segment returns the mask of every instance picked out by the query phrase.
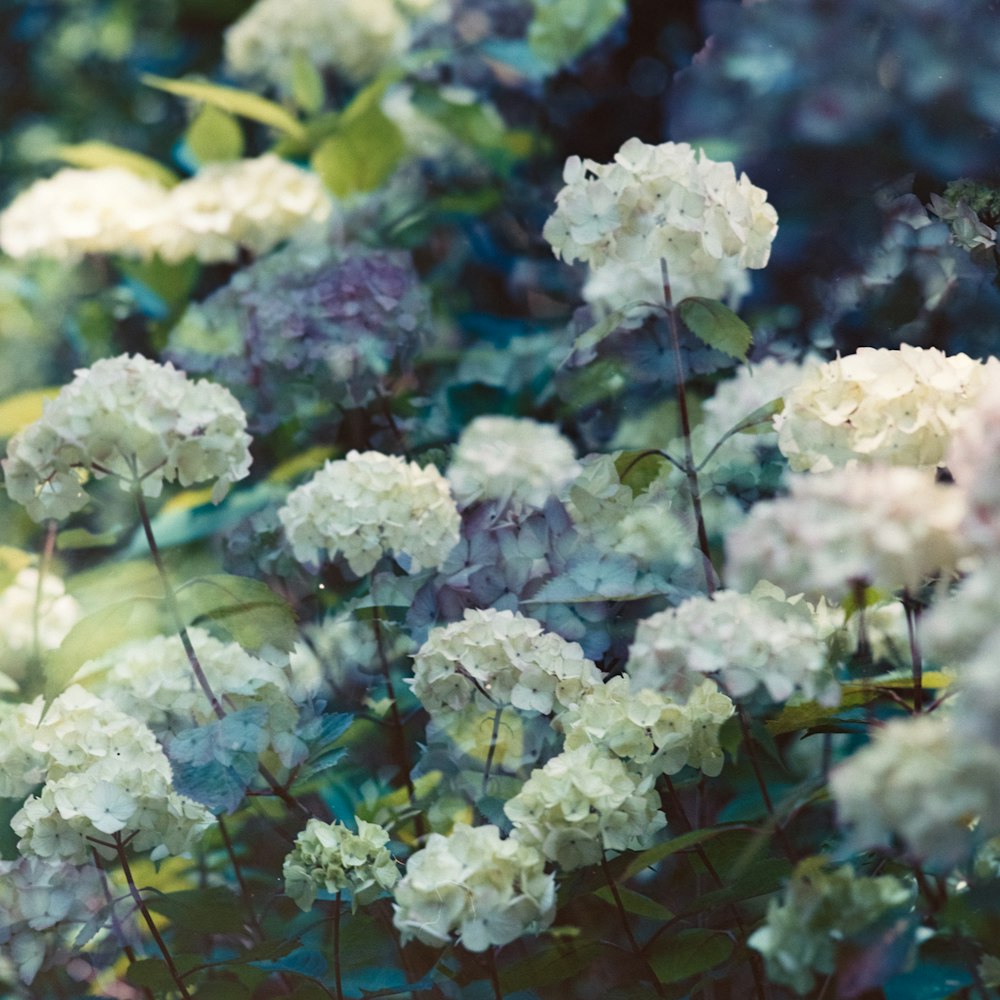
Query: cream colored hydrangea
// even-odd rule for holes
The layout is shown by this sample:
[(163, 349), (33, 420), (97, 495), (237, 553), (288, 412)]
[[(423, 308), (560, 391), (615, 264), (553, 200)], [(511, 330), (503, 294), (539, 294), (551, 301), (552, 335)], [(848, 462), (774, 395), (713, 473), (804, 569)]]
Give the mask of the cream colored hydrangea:
[(43, 701), (41, 697), (30, 703), (18, 703), (0, 702), (0, 730), (3, 734), (0, 744), (0, 798), (23, 798), (42, 782), (45, 772), (47, 761), (44, 753), (33, 746), (35, 732), (43, 710)]
[(557, 208), (546, 224), (543, 233), (557, 256), (567, 261), (581, 260), (598, 269), (611, 261), (647, 266), (664, 259), (671, 279), (690, 282), (693, 275), (718, 272), (719, 267), (760, 268), (766, 266), (777, 227), (777, 213), (766, 200), (766, 192), (753, 186), (744, 173), (738, 180), (732, 163), (717, 163), (683, 142), (648, 145), (633, 137), (624, 144), (610, 165), (573, 157), (567, 161), (563, 177), (565, 185), (556, 198)]
[(297, 560), (304, 563), (318, 563), (325, 551), (330, 559), (341, 553), (353, 572), (359, 576), (370, 572), (383, 556), (391, 554), (408, 560), (411, 571), (440, 565), (458, 542), (460, 519), (446, 481), (434, 466), (423, 467), (398, 457), (374, 452), (350, 451), (344, 460), (329, 462), (306, 483), (292, 491), (278, 514)]
[(447, 15), (447, 5), (439, 3), (415, 3), (410, 0), (259, 0), (225, 34), (225, 57), (230, 70), (237, 76), (264, 80), (286, 95), (292, 94), (296, 59), (303, 59), (318, 70), (333, 70), (353, 84), (365, 83), (406, 51), (413, 37), (414, 19), (438, 20)]
[(635, 686), (688, 695), (705, 674), (719, 678), (731, 696), (743, 699), (762, 687), (773, 701), (786, 701), (795, 694), (832, 705), (839, 702), (839, 689), (827, 667), (825, 647), (808, 606), (803, 602), (789, 603), (777, 589), (764, 586), (750, 595), (722, 589), (711, 596), (696, 596), (639, 622), (626, 668)]
[[(26, 567), (18, 572), (15, 578), (0, 594), (0, 691), (16, 690), (35, 654), (58, 648), (69, 631), (82, 616), (82, 610), (76, 599), (66, 593), (63, 581), (51, 572), (43, 575), (39, 591), (39, 572), (36, 568)], [(35, 650), (36, 626), (38, 649)]]
[(890, 847), (897, 836), (912, 856), (936, 870), (946, 870), (968, 858), (978, 842), (1000, 832), (1000, 750), (983, 741), (968, 739), (955, 719), (939, 713), (893, 720), (874, 731), (871, 742), (831, 772), (830, 785), (840, 823), (847, 827), (850, 846), (859, 850), (881, 846)]
[(650, 846), (657, 832), (665, 827), (666, 820), (660, 809), (652, 775), (640, 776), (615, 755), (588, 743), (565, 751), (534, 771), (517, 794), (504, 805), (504, 811), (514, 825), (514, 834), (521, 842), (538, 849), (547, 859), (568, 870), (599, 863), (607, 851), (641, 850)]
[(84, 488), (87, 476), (116, 475), (125, 491), (139, 487), (146, 496), (159, 496), (164, 483), (176, 481), (183, 487), (215, 479), (211, 498), (219, 503), (232, 483), (247, 476), (251, 460), (245, 414), (231, 393), (221, 386), (205, 381), (190, 382), (183, 372), (138, 356), (120, 355), (76, 371), (74, 380), (45, 405), (43, 417), (11, 437), (3, 467), (8, 495), (26, 508), (33, 520), (61, 519), (84, 507), (90, 498)]
[(372, 901), (384, 892), (391, 892), (399, 879), (399, 871), (387, 847), (389, 835), (384, 827), (357, 818), (357, 833), (341, 823), (329, 823), (313, 818), (308, 821), (305, 829), (297, 836), (293, 849), (284, 859), (283, 872), (286, 893), (305, 912), (311, 908), (319, 890), (332, 895), (347, 891), (351, 894), (352, 911)]
[(538, 621), (510, 611), (466, 609), (463, 620), (434, 629), (414, 657), (414, 675), (410, 682), (414, 693), (432, 716), (464, 711), (471, 707), (485, 713), (509, 705), (517, 709), (549, 715), (574, 704), (601, 682), (601, 675), (577, 643), (568, 642), (559, 635), (546, 631)]
[(51, 177), (36, 182), (18, 196), (0, 216), (0, 250), (14, 258), (41, 257), (72, 262), (88, 254), (121, 253), (130, 256), (145, 256), (144, 248), (149, 230), (162, 216), (168, 195), (167, 188), (124, 169), (110, 167), (97, 170), (63, 169)]
[(23, 854), (81, 864), (91, 858), (94, 847), (105, 857), (116, 856), (110, 845), (115, 838), (128, 839), (132, 850), (151, 853), (153, 860), (187, 851), (214, 820), (206, 808), (173, 791), (171, 766), (150, 729), (75, 684), (53, 701), (34, 734), (32, 749), (45, 758), (45, 783), (39, 793), (30, 797), (11, 821), (11, 829), (19, 838), (18, 848)]
[[(717, 735), (722, 724), (734, 711), (732, 700), (720, 693), (713, 712), (697, 711), (704, 699), (696, 699), (691, 709), (667, 695), (649, 688), (633, 690), (627, 677), (618, 676), (586, 692), (579, 702), (557, 716), (555, 725), (565, 733), (565, 748), (569, 750), (588, 745), (596, 746), (632, 764), (641, 774), (676, 774), (690, 761), (711, 776), (717, 776), (723, 758)], [(707, 752), (709, 740), (714, 737), (715, 753)], [(713, 693), (718, 690), (711, 681), (703, 681)], [(697, 744), (696, 752), (692, 753), (692, 744)]]
[(958, 533), (963, 513), (962, 493), (955, 487), (934, 482), (934, 471), (892, 466), (868, 465), (791, 478), (789, 496), (756, 504), (745, 520), (726, 536), (727, 577), (735, 587), (750, 587), (764, 579), (791, 593), (804, 592), (838, 601), (862, 584), (893, 591), (907, 587), (915, 591), (932, 573), (953, 571), (966, 548)]
[(470, 827), (459, 822), (448, 836), (432, 832), (425, 846), (410, 857), (404, 877), (395, 889), (394, 923), (404, 942), (414, 938), (433, 947), (445, 947), (455, 940), (469, 951), (478, 952), (509, 943), (526, 934), (541, 932), (551, 924), (555, 914), (555, 877), (544, 872), (544, 858), (534, 849), (517, 838), (502, 839), (496, 826)]
[(984, 364), (963, 354), (948, 355), (937, 349), (903, 345), (898, 349), (861, 348), (854, 354), (808, 370), (803, 380), (787, 395), (784, 411), (774, 419), (779, 431), (779, 445), (794, 471), (826, 471), (854, 460), (913, 466), (934, 466), (943, 461), (951, 436), (967, 417), (971, 404), (981, 395), (989, 372), (1000, 370), (995, 358)]
[(798, 863), (781, 900), (772, 898), (768, 906), (766, 922), (748, 938), (748, 945), (763, 955), (768, 979), (774, 983), (791, 987), (802, 996), (817, 986), (815, 976), (829, 976), (838, 969), (838, 957), (846, 941), (860, 934), (894, 910), (902, 917), (915, 901), (915, 886), (890, 875), (871, 877), (858, 876), (850, 865), (832, 868), (824, 857), (812, 857)]
[(485, 416), (474, 419), (462, 432), (455, 447), (447, 475), (459, 505), (465, 507), (477, 501), (494, 499), (518, 505), (540, 507), (551, 497), (555, 496), (579, 471), (572, 444), (554, 427), (530, 419), (499, 416)]

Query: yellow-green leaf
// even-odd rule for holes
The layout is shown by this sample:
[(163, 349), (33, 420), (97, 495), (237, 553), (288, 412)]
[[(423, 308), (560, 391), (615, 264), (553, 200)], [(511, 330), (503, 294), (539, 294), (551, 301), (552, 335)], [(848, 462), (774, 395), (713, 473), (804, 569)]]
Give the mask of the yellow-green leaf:
[(70, 165), (86, 169), (98, 169), (108, 167), (118, 167), (129, 171), (139, 176), (168, 187), (175, 185), (179, 178), (169, 169), (158, 162), (146, 156), (128, 149), (100, 141), (89, 141), (77, 144), (57, 146), (56, 153), (59, 158)]
[(199, 165), (214, 162), (234, 161), (241, 158), (244, 148), (244, 138), (242, 128), (234, 115), (211, 104), (205, 104), (197, 114), (185, 133), (184, 140), (189, 151)]
[(297, 49), (293, 54), (291, 79), (292, 95), (297, 105), (307, 114), (311, 115), (317, 113), (323, 106), (325, 95), (325, 89), (323, 79), (316, 67), (304, 52)]
[(202, 81), (184, 80), (174, 80), (148, 74), (142, 77), (142, 81), (150, 86), (181, 97), (202, 102), (239, 116), (260, 122), (298, 139), (304, 139), (306, 135), (303, 125), (281, 105), (246, 90)]
[(400, 129), (376, 107), (363, 116), (343, 123), (339, 130), (322, 141), (311, 156), (311, 165), (331, 192), (340, 197), (376, 189), (390, 176), (404, 155), (406, 148)]
[(706, 345), (740, 361), (745, 361), (752, 342), (752, 334), (748, 326), (731, 310), (722, 303), (712, 299), (699, 297), (689, 297), (680, 302), (677, 308), (683, 321), (689, 330)]
[(59, 391), (59, 387), (48, 387), (19, 393), (0, 402), (0, 439), (10, 437), (18, 431), (37, 420), (43, 415), (44, 402), (55, 397)]

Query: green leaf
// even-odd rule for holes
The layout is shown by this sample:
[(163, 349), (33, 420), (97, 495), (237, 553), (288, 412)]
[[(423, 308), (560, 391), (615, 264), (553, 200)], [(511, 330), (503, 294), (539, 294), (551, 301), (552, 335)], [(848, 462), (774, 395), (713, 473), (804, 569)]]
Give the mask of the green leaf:
[(56, 549), (60, 551), (68, 551), (113, 546), (119, 538), (119, 532), (113, 530), (100, 533), (94, 533), (81, 528), (63, 530), (56, 535)]
[(292, 70), (291, 79), (292, 95), (297, 105), (308, 114), (314, 114), (322, 108), (325, 96), (325, 89), (322, 76), (306, 54), (300, 50), (296, 50), (292, 56)]
[(152, 991), (154, 995), (165, 996), (173, 992), (176, 988), (173, 977), (164, 960), (151, 958), (136, 961), (131, 963), (126, 971), (126, 978), (132, 985)]
[(648, 449), (623, 451), (615, 461), (615, 468), (623, 485), (628, 485), (635, 497), (646, 491), (659, 474), (667, 460), (659, 451)]
[(85, 169), (98, 169), (108, 167), (116, 167), (124, 169), (146, 179), (171, 187), (178, 183), (179, 177), (169, 169), (153, 159), (128, 149), (100, 141), (89, 141), (84, 143), (57, 146), (56, 153), (59, 158), (70, 165)]
[(628, 879), (633, 877), (646, 868), (654, 866), (665, 858), (711, 839), (728, 831), (724, 826), (704, 829), (694, 830), (656, 845), (634, 856), (625, 870), (623, 877)]
[[(661, 904), (646, 896), (622, 886), (618, 886), (618, 893), (624, 909), (628, 912), (644, 917), (665, 921), (673, 918), (673, 913)], [(616, 905), (610, 887), (604, 886), (596, 891), (595, 895), (612, 906)]]
[(619, 329), (626, 317), (631, 306), (614, 311), (588, 328), (575, 339), (571, 352), (563, 363), (570, 367), (579, 367), (586, 364), (596, 356), (596, 347), (609, 336)]
[(195, 80), (174, 80), (145, 73), (141, 81), (151, 87), (185, 98), (202, 102), (231, 113), (265, 124), (300, 140), (305, 139), (306, 132), (302, 124), (279, 104), (242, 89)]
[(244, 140), (243, 131), (237, 119), (230, 113), (210, 104), (205, 104), (199, 111), (185, 133), (184, 141), (191, 154), (200, 166), (207, 163), (238, 160), (242, 157), (244, 149)]
[(661, 983), (670, 983), (679, 981), (707, 971), (726, 961), (732, 953), (734, 943), (724, 934), (707, 930), (692, 929), (681, 931), (677, 934), (657, 942), (649, 957), (650, 965)]
[(502, 992), (506, 995), (522, 990), (560, 983), (592, 965), (594, 958), (594, 942), (570, 939), (548, 947), (542, 952), (515, 963), (500, 971), (500, 981)]
[(716, 300), (699, 297), (690, 297), (680, 302), (677, 308), (684, 323), (695, 336), (708, 346), (740, 361), (745, 361), (752, 342), (752, 334), (748, 326), (730, 309)]
[(35, 389), (16, 394), (0, 402), (0, 439), (8, 438), (30, 424), (41, 418), (45, 401), (55, 398), (60, 390), (58, 386), (49, 388)]
[(169, 893), (148, 893), (146, 898), (149, 909), (168, 918), (172, 922), (192, 933), (242, 933), (245, 929), (247, 919), (244, 902), (234, 893), (223, 885), (181, 890)]
[(268, 645), (285, 652), (292, 650), (297, 637), (295, 613), (288, 603), (261, 581), (243, 577), (221, 574), (195, 578), (179, 589), (177, 596), (182, 616), (187, 625), (209, 621), (224, 629), (234, 640), (252, 653)]

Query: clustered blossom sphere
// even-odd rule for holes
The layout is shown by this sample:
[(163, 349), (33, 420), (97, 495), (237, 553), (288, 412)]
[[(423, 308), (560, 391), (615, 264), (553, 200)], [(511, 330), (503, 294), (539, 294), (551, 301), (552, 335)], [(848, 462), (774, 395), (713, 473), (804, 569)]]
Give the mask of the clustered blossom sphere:
[(607, 851), (617, 852), (644, 849), (650, 846), (656, 833), (667, 825), (651, 775), (641, 776), (617, 757), (596, 746), (582, 745), (552, 758), (541, 768), (534, 770), (519, 792), (504, 805), (504, 811), (513, 824), (516, 838), (535, 848), (565, 871), (598, 863)]
[(484, 712), (508, 705), (518, 709), (550, 715), (577, 702), (590, 690), (601, 684), (601, 676), (594, 663), (585, 657), (580, 646), (544, 629), (539, 622), (512, 611), (466, 609), (463, 620), (433, 630), (414, 657), (413, 692), (433, 717), (472, 708)]
[(123, 355), (96, 362), (91, 368), (77, 370), (73, 381), (45, 404), (43, 416), (11, 438), (3, 465), (7, 493), (36, 520), (62, 519), (85, 506), (89, 498), (84, 486), (87, 474), (117, 476), (123, 489), (139, 488), (147, 496), (159, 496), (164, 483), (176, 481), (185, 487), (215, 479), (211, 499), (219, 503), (232, 483), (246, 477), (251, 462), (245, 415), (234, 397), (224, 388), (205, 381), (192, 382), (170, 364), (162, 365), (140, 356)]
[(66, 169), (27, 188), (0, 216), (0, 249), (12, 256), (74, 261), (88, 254), (114, 254), (145, 259), (157, 256), (171, 263), (194, 258), (206, 263), (235, 261), (242, 249), (259, 256), (307, 226), (326, 223), (334, 206), (319, 177), (270, 153), (257, 158), (208, 164), (194, 176), (168, 188), (115, 167), (92, 170)]
[(383, 892), (391, 891), (399, 880), (399, 871), (386, 845), (389, 840), (389, 833), (381, 826), (357, 818), (357, 833), (340, 823), (328, 823), (312, 818), (297, 837), (293, 849), (285, 858), (283, 866), (286, 893), (303, 911), (309, 911), (319, 891), (333, 895), (346, 890), (350, 892), (353, 910), (375, 899)]
[(734, 703), (709, 680), (703, 681), (686, 704), (678, 702), (668, 695), (646, 688), (633, 691), (628, 678), (619, 675), (586, 692), (577, 704), (560, 713), (555, 722), (565, 734), (565, 750), (592, 745), (632, 764), (641, 774), (675, 774), (688, 764), (713, 777), (720, 773), (725, 758), (718, 740), (720, 727), (735, 711)]
[(481, 500), (495, 499), (518, 505), (540, 507), (578, 474), (579, 468), (572, 444), (554, 427), (530, 419), (499, 416), (477, 417), (461, 432), (446, 474), (459, 505), (464, 507)]
[(981, 740), (968, 740), (954, 718), (939, 713), (893, 720), (874, 731), (871, 741), (830, 773), (830, 788), (840, 822), (848, 828), (848, 845), (857, 850), (891, 845), (898, 837), (912, 856), (937, 870), (946, 870), (970, 857), (976, 843), (1000, 832), (1000, 750)]
[(773, 701), (787, 701), (795, 692), (811, 700), (837, 705), (840, 690), (827, 669), (825, 647), (808, 606), (780, 599), (771, 590), (763, 589), (749, 595), (723, 589), (710, 596), (696, 596), (639, 622), (626, 668), (635, 686), (687, 695), (704, 674), (720, 677), (730, 695), (739, 698), (748, 696), (761, 686)]
[(328, 462), (311, 480), (292, 491), (278, 514), (296, 558), (303, 563), (318, 563), (324, 551), (332, 558), (340, 552), (353, 572), (359, 576), (370, 572), (385, 554), (408, 558), (411, 571), (439, 565), (459, 541), (460, 518), (444, 477), (432, 466), (423, 467), (398, 457), (379, 453), (350, 451), (344, 460)]
[(1000, 369), (995, 358), (984, 364), (963, 354), (948, 355), (937, 349), (903, 345), (898, 349), (860, 348), (855, 354), (812, 368), (786, 398), (784, 411), (775, 418), (779, 445), (794, 471), (825, 471), (853, 460), (912, 466), (935, 466), (943, 460), (952, 435), (965, 421), (971, 406), (983, 392), (988, 375)]
[(864, 585), (890, 590), (917, 589), (931, 574), (953, 571), (966, 549), (958, 533), (964, 510), (961, 492), (953, 486), (935, 482), (933, 471), (905, 467), (871, 465), (791, 477), (789, 496), (756, 504), (743, 522), (726, 536), (727, 577), (735, 587), (750, 586), (765, 579), (791, 593), (803, 592), (837, 601)]
[(759, 268), (766, 266), (777, 227), (777, 214), (766, 198), (766, 192), (752, 185), (744, 173), (738, 179), (731, 163), (716, 163), (684, 142), (649, 145), (633, 137), (624, 144), (610, 165), (569, 157), (563, 175), (565, 186), (556, 196), (557, 207), (542, 231), (557, 256), (567, 261), (581, 260), (596, 268), (612, 262), (646, 265), (665, 260), (669, 276), (690, 282), (692, 274), (715, 273), (720, 267)]
[(544, 873), (544, 859), (535, 849), (516, 838), (502, 839), (496, 826), (488, 825), (472, 828), (459, 822), (448, 836), (432, 832), (425, 846), (408, 859), (405, 876), (395, 889), (394, 923), (404, 942), (414, 938), (433, 947), (443, 947), (455, 940), (469, 951), (482, 952), (493, 946), (503, 946), (528, 933), (539, 933), (552, 923), (556, 906), (554, 876)]

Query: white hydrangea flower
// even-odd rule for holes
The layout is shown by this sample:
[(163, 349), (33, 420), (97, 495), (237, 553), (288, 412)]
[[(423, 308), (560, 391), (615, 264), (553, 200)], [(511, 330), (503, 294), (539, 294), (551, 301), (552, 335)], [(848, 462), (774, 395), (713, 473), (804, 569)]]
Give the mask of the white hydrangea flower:
[(554, 427), (530, 419), (499, 416), (483, 416), (475, 419), (463, 430), (455, 446), (447, 476), (459, 505), (464, 508), (480, 500), (494, 499), (517, 505), (540, 507), (580, 472), (572, 444)]
[(766, 266), (777, 227), (777, 213), (766, 200), (766, 192), (752, 185), (744, 173), (737, 179), (732, 163), (716, 163), (684, 142), (648, 145), (633, 137), (624, 144), (610, 165), (572, 157), (566, 162), (563, 178), (566, 186), (556, 195), (557, 208), (542, 232), (558, 256), (567, 261), (581, 260), (598, 269), (612, 260), (645, 266), (664, 259), (671, 280), (692, 282), (694, 275), (716, 272), (720, 267), (759, 268)]
[(797, 693), (805, 698), (837, 705), (840, 692), (827, 667), (826, 649), (807, 604), (787, 601), (777, 589), (764, 587), (749, 595), (723, 589), (710, 597), (698, 595), (639, 622), (626, 668), (635, 685), (687, 696), (704, 674), (719, 677), (732, 697), (745, 698), (762, 686), (773, 701), (784, 702)]
[(534, 15), (528, 29), (527, 39), (531, 51), (552, 71), (574, 59), (604, 36), (625, 11), (625, 0), (532, 0)]
[(238, 76), (265, 80), (286, 95), (292, 93), (296, 59), (304, 59), (319, 71), (332, 69), (353, 84), (364, 83), (406, 51), (413, 39), (413, 19), (439, 20), (447, 15), (447, 4), (386, 0), (259, 0), (225, 34), (225, 57), (230, 70)]
[(534, 771), (517, 794), (504, 805), (504, 811), (514, 825), (515, 836), (522, 842), (540, 850), (544, 856), (566, 870), (599, 863), (606, 851), (642, 850), (650, 846), (656, 833), (667, 825), (650, 775), (640, 777), (619, 758), (596, 746), (587, 744), (565, 751)]
[[(728, 711), (715, 713), (723, 717), (717, 719), (703, 711), (689, 712), (686, 705), (678, 702), (668, 695), (648, 688), (633, 690), (627, 677), (618, 676), (586, 692), (578, 703), (558, 715), (555, 723), (565, 734), (565, 748), (569, 750), (586, 745), (596, 746), (634, 765), (639, 772), (653, 775), (677, 773), (688, 763), (693, 743), (698, 743), (698, 765), (706, 764), (712, 771), (714, 762), (723, 759), (718, 744), (718, 731), (722, 724), (735, 710), (731, 699), (719, 693), (720, 704), (728, 704)], [(715, 745), (718, 753), (713, 755), (703, 752), (707, 743), (706, 728), (714, 724)], [(714, 691), (718, 690), (711, 681), (704, 681)]]
[(716, 777), (721, 773), (724, 763), (724, 753), (721, 747), (719, 733), (724, 722), (734, 714), (735, 706), (729, 697), (721, 692), (713, 681), (705, 680), (692, 691), (685, 705), (685, 709), (691, 724), (691, 735), (688, 750), (688, 765), (702, 771), (707, 777)]
[(304, 563), (318, 563), (325, 549), (330, 559), (340, 552), (354, 573), (360, 576), (370, 572), (384, 554), (409, 558), (412, 571), (440, 565), (459, 540), (460, 519), (446, 481), (434, 466), (423, 467), (398, 457), (379, 453), (350, 451), (344, 460), (329, 462), (309, 481), (291, 492), (278, 514), (297, 560)]
[(33, 746), (34, 735), (43, 710), (43, 701), (41, 697), (30, 703), (16, 703), (0, 702), (0, 730), (4, 734), (0, 744), (0, 798), (23, 798), (42, 782), (47, 762), (44, 754)]
[(998, 611), (998, 596), (1000, 592), (1000, 565), (989, 562), (978, 567), (962, 580), (958, 588), (946, 598), (936, 601), (920, 621), (920, 636), (926, 652), (945, 666), (956, 667), (976, 657), (980, 653), (989, 653), (997, 648), (1000, 641), (1000, 615)]
[(981, 396), (989, 373), (1000, 371), (1000, 362), (993, 358), (984, 364), (963, 354), (948, 355), (935, 348), (919, 348), (903, 344), (899, 349), (860, 348), (855, 354), (809, 369), (800, 383), (788, 393), (783, 412), (775, 417), (779, 445), (794, 471), (826, 471), (854, 460), (913, 466), (934, 466), (942, 461), (953, 433), (967, 418), (971, 405)]
[(43, 575), (39, 593), (39, 572), (36, 568), (26, 567), (18, 572), (15, 578), (0, 594), (0, 690), (16, 690), (35, 654), (35, 632), (37, 619), (38, 653), (58, 648), (70, 630), (82, 616), (82, 610), (76, 599), (66, 593), (63, 581), (51, 572)]
[(857, 876), (850, 865), (832, 868), (824, 857), (812, 857), (797, 866), (781, 900), (771, 898), (765, 924), (749, 936), (748, 945), (763, 954), (768, 979), (777, 984), (789, 986), (802, 996), (816, 986), (815, 975), (828, 976), (836, 971), (838, 954), (845, 940), (859, 934), (893, 910), (899, 910), (901, 915), (910, 909), (915, 899), (915, 888), (890, 875), (871, 877)]
[(555, 877), (544, 872), (544, 858), (534, 849), (515, 837), (502, 839), (496, 826), (470, 827), (459, 822), (448, 836), (432, 832), (425, 846), (410, 857), (405, 875), (395, 889), (394, 923), (404, 942), (414, 938), (433, 947), (444, 947), (456, 940), (469, 951), (482, 952), (493, 946), (503, 946), (528, 933), (539, 933), (551, 924), (555, 914)]
[(150, 226), (161, 217), (168, 195), (168, 189), (122, 168), (110, 167), (96, 170), (62, 169), (50, 178), (37, 181), (15, 199), (0, 216), (0, 250), (14, 258), (41, 257), (72, 262), (88, 254), (122, 253), (128, 255), (144, 255), (141, 249)]
[(727, 577), (735, 587), (749, 587), (765, 579), (791, 593), (804, 592), (838, 601), (861, 583), (892, 591), (907, 587), (915, 591), (932, 573), (952, 571), (966, 551), (959, 530), (964, 508), (960, 489), (935, 482), (933, 472), (906, 467), (868, 465), (790, 478), (790, 496), (755, 504), (744, 521), (726, 536)]
[(235, 261), (242, 249), (258, 257), (305, 229), (327, 223), (333, 211), (333, 202), (318, 175), (286, 161), (272, 153), (255, 158), (207, 164), (194, 176), (171, 189), (162, 219), (148, 233), (149, 250), (170, 262), (179, 262), (192, 257), (206, 263)]
[(858, 850), (891, 845), (894, 837), (899, 837), (913, 856), (936, 870), (947, 870), (970, 856), (977, 842), (1000, 832), (1000, 750), (981, 740), (968, 740), (954, 718), (938, 713), (889, 721), (874, 732), (871, 742), (830, 772), (830, 787), (840, 822), (848, 828), (849, 845)]
[(293, 849), (284, 859), (283, 872), (286, 893), (304, 911), (310, 910), (319, 890), (333, 895), (348, 889), (351, 897), (352, 910), (375, 899), (383, 892), (391, 892), (399, 879), (399, 871), (387, 847), (389, 835), (384, 827), (357, 818), (357, 833), (340, 823), (328, 823), (312, 818), (297, 837)]
[(601, 684), (601, 676), (594, 663), (585, 657), (580, 646), (544, 629), (538, 621), (508, 610), (467, 609), (462, 621), (433, 629), (414, 657), (413, 692), (432, 716), (464, 711), (469, 707), (484, 713), (509, 705), (520, 710), (548, 715), (577, 703), (585, 693)]
[(123, 355), (98, 361), (90, 368), (77, 370), (74, 380), (46, 403), (42, 418), (12, 436), (3, 465), (7, 491), (37, 522), (48, 518), (63, 519), (89, 502), (84, 486), (87, 474), (119, 476), (122, 488), (130, 491), (137, 483), (146, 496), (159, 496), (164, 483), (176, 481), (183, 487), (214, 479), (212, 498), (219, 503), (232, 483), (247, 476), (251, 460), (244, 412), (229, 390), (207, 381), (190, 382), (183, 372), (138, 356)]
[(996, 246), (997, 238), (997, 231), (985, 224), (968, 204), (961, 200), (953, 203), (933, 192), (930, 196), (930, 211), (939, 218), (948, 223), (951, 230), (951, 243), (969, 251), (980, 248), (990, 248)]

